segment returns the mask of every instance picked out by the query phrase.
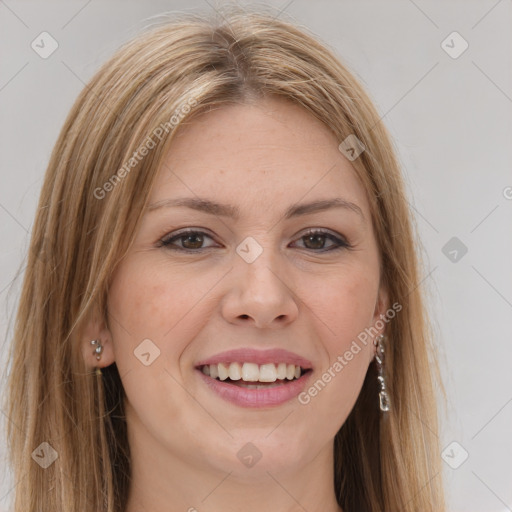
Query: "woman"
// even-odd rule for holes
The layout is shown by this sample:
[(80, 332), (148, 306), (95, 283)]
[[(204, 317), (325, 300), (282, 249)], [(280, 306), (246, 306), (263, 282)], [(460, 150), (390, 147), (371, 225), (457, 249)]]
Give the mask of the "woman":
[(226, 11), (218, 21), (189, 15), (150, 29), (125, 45), (95, 75), (72, 107), (52, 154), (41, 195), (16, 323), (9, 388), (9, 438), (17, 486), (15, 512), (70, 511), (285, 510), (438, 512), (444, 510), (430, 337), (422, 300), (414, 239), (402, 179), (389, 136), (363, 88), (327, 48), (301, 29), (266, 14)]

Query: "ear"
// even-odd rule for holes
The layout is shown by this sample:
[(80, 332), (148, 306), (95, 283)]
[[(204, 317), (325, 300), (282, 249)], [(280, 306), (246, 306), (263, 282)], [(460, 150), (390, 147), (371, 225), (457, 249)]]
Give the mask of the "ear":
[[(86, 366), (90, 368), (103, 368), (112, 364), (115, 360), (112, 340), (112, 336), (105, 322), (104, 317), (97, 308), (94, 308), (85, 322), (82, 331), (81, 341), (80, 339), (82, 353)], [(90, 343), (95, 340), (95, 343)]]
[[(373, 319), (372, 324), (378, 330), (379, 334), (384, 334), (385, 328), (385, 323), (383, 320), (389, 307), (389, 299), (388, 292), (385, 286), (384, 287), (381, 283), (378, 293), (375, 305)], [(384, 326), (381, 324), (384, 323)]]
[(388, 321), (386, 314), (389, 308), (389, 295), (386, 287), (381, 284), (377, 295), (372, 322), (372, 330), (375, 334), (372, 338), (372, 349), (370, 352), (370, 359), (369, 363), (373, 360), (376, 353), (376, 349), (374, 342), (379, 335), (385, 335), (386, 327)]

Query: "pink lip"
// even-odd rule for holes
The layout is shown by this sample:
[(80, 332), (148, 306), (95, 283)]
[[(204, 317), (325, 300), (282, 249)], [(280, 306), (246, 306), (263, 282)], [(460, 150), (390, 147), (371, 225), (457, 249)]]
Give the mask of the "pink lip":
[(298, 355), (283, 349), (277, 349), (257, 350), (249, 348), (241, 348), (220, 353), (207, 359), (203, 360), (196, 364), (196, 368), (206, 365), (224, 363), (240, 362), (239, 363), (249, 362), (257, 364), (276, 363), (280, 363), (293, 364), (299, 366), (304, 369), (311, 369), (312, 365), (310, 361)]
[(208, 387), (223, 399), (238, 406), (256, 408), (277, 406), (294, 398), (302, 392), (312, 372), (309, 371), (297, 380), (289, 381), (273, 388), (250, 389), (236, 386), (210, 377), (204, 374), (201, 370), (197, 370), (200, 376)]

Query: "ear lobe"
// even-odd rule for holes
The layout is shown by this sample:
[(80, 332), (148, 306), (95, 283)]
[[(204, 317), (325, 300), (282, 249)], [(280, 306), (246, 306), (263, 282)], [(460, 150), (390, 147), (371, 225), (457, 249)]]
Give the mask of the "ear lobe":
[(84, 328), (83, 328), (80, 342), (82, 354), (87, 367), (94, 368), (102, 368), (110, 365), (115, 361), (115, 357), (113, 349), (112, 337), (110, 332), (106, 325), (102, 315), (95, 309), (91, 314), (89, 319), (85, 321)]
[(389, 307), (389, 298), (387, 289), (383, 286), (379, 287), (379, 292), (377, 296), (377, 300), (375, 304), (375, 316), (384, 315)]

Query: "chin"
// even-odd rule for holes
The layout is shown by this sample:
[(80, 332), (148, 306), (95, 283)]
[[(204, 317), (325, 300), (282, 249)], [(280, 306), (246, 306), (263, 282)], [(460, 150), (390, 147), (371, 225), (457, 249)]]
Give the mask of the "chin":
[(245, 431), (239, 430), (224, 443), (220, 443), (218, 439), (211, 443), (217, 447), (215, 451), (204, 455), (211, 465), (218, 468), (220, 472), (231, 473), (231, 476), (245, 481), (249, 479), (253, 482), (255, 478), (264, 481), (268, 481), (268, 472), (275, 474), (296, 470), (304, 456), (304, 448), (310, 445), (310, 441), (299, 436), (296, 428), (292, 431), (282, 426), (260, 429), (249, 428)]

